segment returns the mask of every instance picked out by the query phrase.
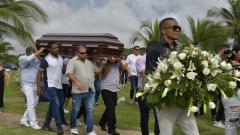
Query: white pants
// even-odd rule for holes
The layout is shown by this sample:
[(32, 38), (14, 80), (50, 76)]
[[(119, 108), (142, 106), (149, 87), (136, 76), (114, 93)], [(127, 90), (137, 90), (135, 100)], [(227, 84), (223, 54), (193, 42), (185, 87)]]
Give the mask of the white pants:
[(158, 108), (156, 108), (157, 112), (157, 116), (159, 124), (160, 131), (160, 135), (173, 135), (173, 131), (175, 123), (177, 122), (180, 126), (185, 135), (199, 135), (199, 133), (197, 125), (193, 114), (191, 113), (189, 117), (187, 115), (187, 109), (183, 109), (173, 106), (171, 107), (163, 107), (159, 112)]
[(34, 126), (38, 124), (35, 108), (38, 102), (39, 97), (36, 94), (36, 87), (26, 86), (28, 85), (23, 85), (22, 88), (22, 92), (25, 94), (27, 102), (27, 107), (23, 116), (21, 120), (23, 122), (29, 122), (31, 126)]

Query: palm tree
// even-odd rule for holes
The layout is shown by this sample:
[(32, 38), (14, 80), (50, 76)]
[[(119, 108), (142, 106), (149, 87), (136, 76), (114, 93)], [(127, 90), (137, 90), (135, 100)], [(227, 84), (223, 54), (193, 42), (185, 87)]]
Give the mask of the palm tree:
[(12, 62), (11, 61), (11, 59), (15, 56), (10, 55), (9, 52), (9, 51), (14, 50), (12, 46), (11, 46), (9, 42), (5, 42), (2, 40), (0, 40), (0, 63)]
[(209, 10), (208, 9), (208, 14), (207, 16), (213, 17), (217, 17), (221, 19), (221, 21), (225, 23), (230, 29), (231, 27), (231, 35), (234, 39), (234, 43), (235, 45), (240, 43), (240, 0), (228, 0), (230, 7), (229, 9), (224, 8), (220, 8), (214, 7)]
[(131, 36), (131, 41), (133, 44), (137, 41), (143, 42), (144, 45), (147, 46), (151, 43), (156, 43), (160, 42), (162, 37), (161, 34), (159, 26), (159, 21), (156, 19), (153, 23), (149, 21), (148, 21), (144, 23), (140, 26), (140, 30), (134, 33), (132, 37)]
[(21, 44), (26, 45), (34, 45), (34, 41), (32, 35), (33, 33), (34, 35), (34, 23), (41, 22), (47, 23), (47, 15), (45, 11), (35, 3), (31, 1), (23, 0), (18, 1), (14, 0), (1, 0), (0, 3), (0, 38), (9, 38), (18, 40)]
[(217, 51), (219, 47), (220, 46), (227, 41), (229, 33), (229, 30), (225, 27), (220, 24), (221, 23), (216, 23), (209, 20), (199, 20), (199, 19), (195, 22), (193, 18), (189, 17), (187, 18), (190, 28), (191, 36), (187, 38), (192, 43), (200, 46), (202, 49), (210, 51)]

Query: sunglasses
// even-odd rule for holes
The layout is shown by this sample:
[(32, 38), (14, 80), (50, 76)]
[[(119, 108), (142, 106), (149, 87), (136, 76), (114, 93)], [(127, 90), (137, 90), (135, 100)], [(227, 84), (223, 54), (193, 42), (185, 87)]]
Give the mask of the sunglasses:
[(87, 52), (79, 52), (79, 54), (83, 54), (81, 55), (87, 54)]
[(169, 28), (173, 30), (175, 32), (181, 32), (181, 27), (177, 25), (173, 25), (175, 26), (165, 27), (164, 28), (168, 29)]

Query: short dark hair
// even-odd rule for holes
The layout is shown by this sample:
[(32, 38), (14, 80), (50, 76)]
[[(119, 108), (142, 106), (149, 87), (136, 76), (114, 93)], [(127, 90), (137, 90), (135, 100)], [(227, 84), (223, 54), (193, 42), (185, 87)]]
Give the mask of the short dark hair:
[(59, 45), (59, 43), (55, 42), (50, 42), (47, 44), (47, 48), (51, 48), (52, 46), (52, 45), (56, 44)]
[(36, 50), (32, 47), (27, 47), (26, 50), (26, 54), (30, 54), (30, 53), (35, 51)]
[(159, 27), (161, 31), (164, 27), (165, 27), (167, 22), (171, 20), (177, 20), (174, 18), (169, 17), (167, 18), (166, 18), (160, 21), (162, 22), (159, 23)]
[(141, 48), (137, 45), (132, 48), (134, 49), (139, 48), (139, 49)]
[(77, 48), (77, 52), (82, 48), (88, 49), (85, 47), (87, 46), (81, 45), (79, 45)]

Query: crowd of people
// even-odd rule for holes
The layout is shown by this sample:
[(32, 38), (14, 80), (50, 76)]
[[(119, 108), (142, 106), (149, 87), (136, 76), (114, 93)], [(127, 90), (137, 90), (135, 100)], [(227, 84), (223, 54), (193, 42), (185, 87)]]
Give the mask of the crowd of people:
[[(144, 84), (144, 76), (154, 71), (157, 66), (158, 58), (166, 57), (166, 53), (170, 51), (174, 51), (178, 45), (176, 41), (180, 35), (181, 29), (177, 21), (173, 18), (165, 18), (159, 24), (162, 37), (161, 43), (152, 43), (148, 45), (145, 53), (140, 56), (140, 46), (133, 46), (133, 53), (120, 59), (114, 57), (92, 60), (87, 59), (87, 47), (80, 45), (76, 51), (76, 56), (70, 59), (61, 57), (59, 53), (59, 44), (54, 42), (48, 43), (47, 48), (41, 48), (36, 51), (31, 47), (26, 47), (26, 54), (19, 57), (19, 63), (21, 75), (21, 89), (25, 96), (27, 104), (26, 109), (20, 121), (21, 125), (35, 129), (42, 129), (48, 131), (52, 131), (50, 124), (53, 118), (57, 129), (57, 134), (64, 134), (63, 125), (70, 127), (70, 133), (74, 135), (80, 134), (77, 127), (77, 122), (80, 116), (83, 114), (86, 126), (86, 133), (89, 135), (97, 135), (93, 128), (93, 111), (94, 105), (98, 105), (99, 96), (101, 95), (105, 106), (105, 109), (98, 124), (102, 130), (107, 132), (112, 135), (121, 135), (116, 129), (116, 113), (115, 113), (117, 102), (117, 96), (120, 84), (126, 84), (129, 77), (130, 83), (129, 103), (138, 103), (140, 112), (140, 125), (142, 135), (149, 135), (149, 129), (148, 125), (150, 109), (146, 102), (146, 95), (136, 98), (135, 97), (136, 92), (143, 90)], [(170, 107), (163, 107), (160, 111), (157, 107), (153, 109), (155, 123), (154, 126), (154, 135), (172, 135), (175, 123), (178, 123), (185, 134), (190, 135), (199, 135), (199, 131), (195, 120), (194, 114), (187, 115), (187, 109), (183, 109), (175, 106)], [(240, 89), (237, 96), (227, 99), (223, 99), (219, 94), (215, 101), (218, 107), (212, 111), (213, 126), (225, 128), (225, 135), (237, 135), (237, 126), (240, 120)], [(240, 70), (240, 45), (234, 47), (233, 51), (229, 51), (229, 46), (223, 45), (219, 52), (220, 56), (233, 64), (235, 70)], [(44, 123), (42, 127), (39, 126), (35, 109), (38, 102), (44, 98), (49, 102), (49, 104)], [(3, 106), (3, 102), (4, 82), (4, 70), (0, 65), (0, 110)], [(65, 119), (64, 114), (70, 112), (67, 110), (70, 97), (72, 100), (72, 107), (70, 115), (70, 123)], [(49, 53), (44, 57), (40, 57), (40, 54), (47, 49)], [(204, 115), (203, 111), (200, 108), (200, 112), (195, 115), (200, 117)], [(225, 57), (227, 53), (231, 57)], [(237, 87), (240, 88), (240, 82)]]

